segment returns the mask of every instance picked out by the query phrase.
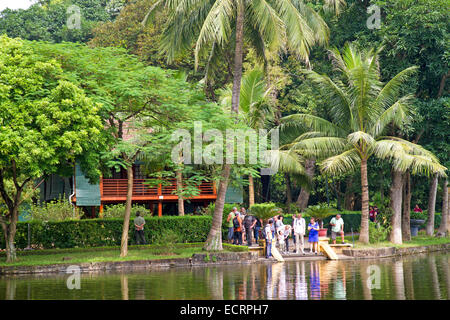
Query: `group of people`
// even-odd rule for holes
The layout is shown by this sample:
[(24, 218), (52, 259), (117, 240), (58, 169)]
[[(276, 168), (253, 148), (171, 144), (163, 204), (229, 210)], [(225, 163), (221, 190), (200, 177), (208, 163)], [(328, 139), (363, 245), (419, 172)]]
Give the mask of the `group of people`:
[[(289, 237), (293, 232), (293, 241), (295, 246), (294, 253), (301, 253), (305, 256), (304, 247), (304, 240), (306, 232), (306, 223), (301, 213), (294, 215), (293, 216), (292, 226), (283, 224), (283, 216), (280, 214), (268, 220), (268, 222), (264, 229), (264, 234), (266, 242), (266, 258), (269, 259), (272, 255), (272, 245), (277, 244), (281, 252), (285, 254), (289, 254)], [(311, 247), (311, 253), (318, 254), (319, 252), (319, 247), (318, 245), (319, 237), (318, 233), (320, 228), (318, 223), (314, 217), (311, 217), (310, 222), (307, 227), (309, 232), (308, 237), (308, 241)], [(330, 220), (330, 225), (332, 226), (331, 235), (333, 244), (335, 244), (337, 235), (341, 235), (341, 242), (345, 244), (344, 237), (344, 222), (340, 214), (338, 214)]]
[(242, 207), (239, 212), (235, 206), (232, 211), (228, 215), (227, 219), (228, 227), (228, 242), (238, 245), (243, 245), (244, 241), (248, 246), (252, 246), (252, 238), (254, 238), (256, 244), (259, 239), (259, 233), (262, 226), (262, 221), (252, 215), (247, 214), (245, 208)]

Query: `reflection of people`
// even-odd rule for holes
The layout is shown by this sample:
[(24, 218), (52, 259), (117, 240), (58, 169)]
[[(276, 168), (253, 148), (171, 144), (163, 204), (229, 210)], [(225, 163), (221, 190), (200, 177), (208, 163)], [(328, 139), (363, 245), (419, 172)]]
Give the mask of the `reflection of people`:
[(316, 223), (315, 218), (312, 217), (308, 226), (309, 236), (308, 240), (311, 245), (311, 246), (310, 250), (316, 254), (318, 254), (318, 234), (319, 226), (317, 222)]
[(300, 213), (295, 217), (294, 215), (293, 225), (294, 233), (295, 245), (296, 245), (295, 249), (295, 253), (299, 252), (299, 247), (301, 248), (301, 252), (304, 256), (304, 238), (306, 227), (305, 219), (303, 218), (301, 213)]
[(145, 236), (144, 233), (144, 229), (145, 221), (143, 217), (142, 218), (139, 211), (136, 212), (136, 217), (134, 220), (135, 230), (136, 244), (146, 244)]
[[(297, 300), (308, 300), (307, 287), (305, 272), (305, 262), (303, 261), (301, 262), (296, 262), (296, 271), (295, 292), (295, 296)], [(301, 267), (301, 273), (300, 271), (299, 273), (300, 269)]]
[(332, 233), (331, 231), (332, 240), (333, 244), (336, 244), (336, 235), (339, 234), (340, 234), (341, 238), (341, 242), (344, 244), (345, 243), (344, 238), (344, 232), (343, 230), (344, 226), (344, 222), (340, 214), (337, 214), (336, 217), (333, 217), (330, 222), (330, 224), (332, 227)]
[(316, 300), (321, 298), (320, 278), (319, 273), (319, 267), (317, 263), (313, 262), (311, 264), (310, 282), (310, 286), (311, 294), (310, 292), (311, 299), (312, 299)]
[(273, 239), (272, 230), (273, 220), (271, 219), (270, 218), (266, 226), (265, 225), (265, 229), (266, 253), (266, 258), (269, 259), (271, 255), (272, 239)]

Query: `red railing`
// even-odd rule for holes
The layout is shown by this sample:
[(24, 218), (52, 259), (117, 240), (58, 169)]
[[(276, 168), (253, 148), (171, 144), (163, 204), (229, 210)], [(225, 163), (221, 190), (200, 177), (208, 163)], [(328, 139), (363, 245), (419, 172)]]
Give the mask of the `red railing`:
[[(148, 184), (149, 179), (133, 179), (133, 197), (139, 197), (158, 198), (161, 196), (177, 197), (175, 193), (176, 187), (176, 183), (175, 179), (168, 179), (164, 184), (160, 184), (156, 186)], [(106, 198), (109, 197), (126, 197), (127, 191), (127, 179), (102, 179), (101, 186), (101, 196)], [(202, 182), (199, 186), (200, 194), (196, 198), (204, 196), (215, 196), (216, 192), (215, 187), (213, 182)]]

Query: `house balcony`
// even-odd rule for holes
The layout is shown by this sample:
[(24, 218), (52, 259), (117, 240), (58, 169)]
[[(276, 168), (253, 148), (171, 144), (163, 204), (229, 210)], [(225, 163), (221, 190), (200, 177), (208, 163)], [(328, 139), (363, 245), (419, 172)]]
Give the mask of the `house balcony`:
[[(174, 201), (178, 200), (178, 196), (174, 193), (176, 190), (176, 179), (167, 179), (164, 184), (160, 184), (156, 186), (148, 184), (149, 179), (133, 179), (133, 186), (132, 201)], [(126, 201), (127, 189), (127, 179), (113, 179), (103, 178), (100, 182), (100, 194), (102, 203), (107, 202)], [(214, 182), (203, 182), (198, 186), (199, 194), (187, 199), (192, 200), (215, 200), (217, 197), (216, 190)]]

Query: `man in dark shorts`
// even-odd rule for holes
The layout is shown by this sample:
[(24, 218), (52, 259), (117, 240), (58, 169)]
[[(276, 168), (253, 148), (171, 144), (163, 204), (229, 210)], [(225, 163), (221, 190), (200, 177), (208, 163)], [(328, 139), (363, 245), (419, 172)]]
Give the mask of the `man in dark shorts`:
[(250, 215), (247, 214), (244, 219), (243, 224), (245, 229), (247, 242), (247, 245), (250, 246), (252, 245), (252, 233), (253, 229), (256, 224), (257, 220), (254, 216)]
[(134, 220), (135, 230), (136, 244), (146, 244), (145, 236), (144, 233), (144, 229), (145, 221), (143, 217), (142, 218), (139, 211), (137, 212), (136, 213), (136, 217)]
[(344, 238), (344, 230), (343, 232), (344, 226), (344, 222), (340, 214), (337, 214), (336, 217), (333, 217), (330, 222), (330, 224), (332, 227), (331, 233), (332, 239), (333, 244), (336, 244), (336, 238), (337, 234), (340, 234), (341, 238), (341, 242), (344, 244), (345, 243)]

